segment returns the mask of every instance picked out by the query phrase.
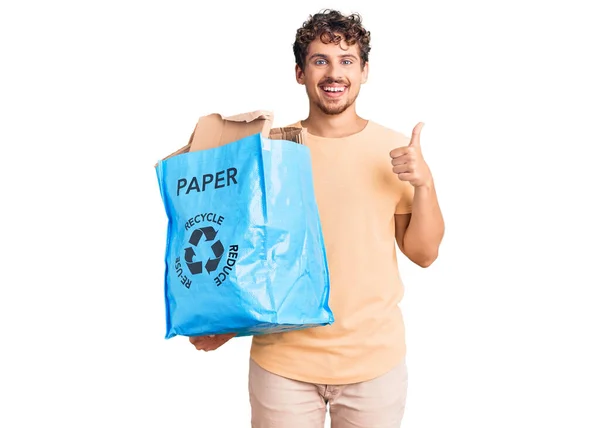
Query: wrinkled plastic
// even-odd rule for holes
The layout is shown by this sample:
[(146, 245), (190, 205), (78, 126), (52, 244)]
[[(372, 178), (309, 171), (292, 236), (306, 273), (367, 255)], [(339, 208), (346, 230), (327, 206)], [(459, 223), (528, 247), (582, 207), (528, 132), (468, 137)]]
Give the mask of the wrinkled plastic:
[(328, 266), (313, 185), (309, 147), (289, 141), (268, 139), (256, 134), (220, 147), (180, 154), (159, 162), (156, 169), (162, 199), (168, 219), (164, 285), (166, 313), (166, 337), (234, 333), (244, 336), (295, 330), (331, 324), (334, 319), (328, 303), (330, 286)]

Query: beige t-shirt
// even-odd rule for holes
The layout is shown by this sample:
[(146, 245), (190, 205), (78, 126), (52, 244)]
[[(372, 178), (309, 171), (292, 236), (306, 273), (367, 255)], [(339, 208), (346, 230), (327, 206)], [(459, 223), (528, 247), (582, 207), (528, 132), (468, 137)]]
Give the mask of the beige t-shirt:
[[(330, 274), (330, 305), (335, 320), (332, 325), (269, 335), (253, 336), (250, 355), (256, 363), (267, 370), (285, 377), (313, 383), (330, 384), (352, 383), (371, 379), (385, 373), (401, 361), (406, 352), (404, 324), (401, 310), (398, 305), (404, 295), (404, 288), (397, 268), (394, 214), (411, 213), (413, 188), (409, 183), (400, 181), (393, 172), (389, 152), (394, 148), (408, 145), (409, 137), (370, 121), (361, 132), (342, 138), (325, 138), (308, 134), (306, 144), (311, 152), (315, 192), (321, 220)], [(301, 127), (299, 121), (292, 126)]]

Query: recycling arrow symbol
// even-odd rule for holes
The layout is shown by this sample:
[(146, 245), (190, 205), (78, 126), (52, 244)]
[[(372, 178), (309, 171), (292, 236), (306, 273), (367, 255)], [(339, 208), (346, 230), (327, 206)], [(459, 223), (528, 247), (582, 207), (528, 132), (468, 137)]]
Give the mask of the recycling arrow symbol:
[(194, 248), (197, 248), (203, 237), (205, 238), (205, 242), (211, 242), (215, 240), (217, 233), (213, 227), (209, 226), (206, 227), (195, 229), (192, 233), (188, 241), (191, 246), (185, 248), (184, 252), (185, 252), (184, 258), (189, 270), (192, 275), (201, 274), (204, 268), (209, 274), (217, 269), (224, 252), (224, 248), (220, 240), (217, 240), (211, 244), (213, 256), (208, 259), (204, 265), (202, 261), (194, 261), (196, 254)]

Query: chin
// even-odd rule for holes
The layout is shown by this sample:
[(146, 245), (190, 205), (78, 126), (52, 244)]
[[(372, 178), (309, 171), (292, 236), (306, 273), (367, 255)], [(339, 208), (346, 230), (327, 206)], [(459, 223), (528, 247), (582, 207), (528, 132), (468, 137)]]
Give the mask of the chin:
[(334, 103), (328, 102), (321, 100), (317, 100), (316, 104), (320, 110), (324, 113), (328, 115), (335, 115), (340, 114), (347, 110), (353, 103), (346, 100), (339, 100), (339, 102)]
[(323, 108), (323, 106), (320, 106), (321, 111), (326, 114), (329, 115), (337, 115), (342, 113), (349, 107), (348, 105), (344, 105), (344, 106), (336, 108)]

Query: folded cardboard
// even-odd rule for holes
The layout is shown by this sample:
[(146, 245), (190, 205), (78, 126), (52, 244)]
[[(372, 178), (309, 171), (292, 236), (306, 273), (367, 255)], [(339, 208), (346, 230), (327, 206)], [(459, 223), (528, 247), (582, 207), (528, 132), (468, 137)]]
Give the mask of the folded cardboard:
[(305, 144), (306, 132), (305, 128), (287, 127), (272, 128), (273, 118), (272, 112), (263, 110), (254, 111), (225, 117), (220, 114), (215, 113), (200, 117), (186, 145), (165, 157), (163, 160), (174, 156), (192, 151), (204, 150), (221, 146), (241, 139), (245, 137), (259, 133), (265, 138), (287, 140), (301, 144)]
[(307, 132), (306, 128), (290, 127), (279, 127), (277, 128), (272, 128), (269, 133), (269, 138), (275, 140), (287, 140), (303, 145), (305, 144)]

